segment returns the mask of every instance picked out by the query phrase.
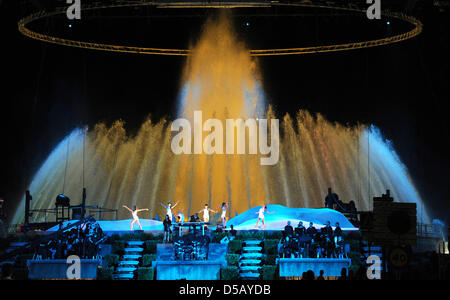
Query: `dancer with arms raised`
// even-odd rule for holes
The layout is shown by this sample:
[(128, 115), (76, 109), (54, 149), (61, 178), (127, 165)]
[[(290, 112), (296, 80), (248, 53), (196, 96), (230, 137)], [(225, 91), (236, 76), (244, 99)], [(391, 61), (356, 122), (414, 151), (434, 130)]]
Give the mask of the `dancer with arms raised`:
[(179, 202), (178, 200), (172, 207), (172, 205), (170, 201), (167, 206), (160, 202), (159, 202), (162, 206), (166, 208), (166, 215), (169, 216), (170, 221), (172, 222), (173, 217), (172, 210), (172, 209), (176, 207)]
[(125, 208), (132, 213), (133, 220), (132, 220), (130, 225), (131, 229), (132, 230), (133, 230), (133, 226), (135, 222), (137, 223), (140, 228), (140, 230), (143, 230), (139, 220), (139, 218), (137, 215), (138, 212), (143, 211), (149, 211), (149, 209), (148, 208), (142, 209), (138, 209), (137, 206), (133, 206), (133, 209), (128, 208), (127, 206), (123, 205), (124, 209)]

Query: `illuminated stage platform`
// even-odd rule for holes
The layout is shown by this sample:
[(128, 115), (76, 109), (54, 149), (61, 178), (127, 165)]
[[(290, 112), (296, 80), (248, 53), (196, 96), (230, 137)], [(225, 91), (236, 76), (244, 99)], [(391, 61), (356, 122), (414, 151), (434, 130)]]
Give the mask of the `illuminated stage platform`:
[[(291, 208), (280, 205), (268, 205), (268, 211), (275, 213), (265, 215), (265, 230), (270, 231), (279, 231), (283, 230), (289, 220), (294, 228), (301, 221), (306, 228), (309, 224), (311, 221), (317, 229), (322, 228), (330, 220), (332, 227), (338, 221), (343, 231), (357, 230), (343, 214), (335, 210), (324, 208)], [(255, 227), (257, 219), (257, 213), (260, 206), (250, 209), (228, 220), (227, 227), (233, 225), (235, 230), (241, 231), (252, 230), (262, 230), (261, 222), (258, 228)], [(126, 220), (108, 221), (98, 221), (98, 222), (104, 233), (110, 235), (116, 233), (127, 233), (131, 232), (130, 227), (131, 218)], [(140, 219), (141, 224), (145, 233), (159, 233), (163, 232), (163, 225), (161, 221), (145, 219)], [(58, 226), (49, 229), (48, 232), (53, 232), (58, 230)], [(72, 221), (64, 222), (64, 227), (76, 220)], [(135, 224), (134, 228), (136, 231), (139, 227)], [(211, 230), (215, 230), (217, 227), (210, 227)]]
[(279, 266), (279, 277), (301, 277), (303, 273), (309, 270), (313, 271), (317, 276), (320, 272), (320, 270), (324, 270), (324, 276), (331, 277), (340, 277), (342, 268), (348, 269), (351, 265), (351, 259), (343, 258), (278, 258), (277, 262)]
[(173, 259), (174, 252), (172, 244), (157, 244), (157, 257), (156, 261), (152, 262), (152, 267), (156, 269), (157, 280), (220, 280), (220, 270), (227, 265), (225, 257), (227, 250), (227, 245), (225, 244), (209, 243), (208, 260), (194, 260), (190, 261), (176, 260)]
[[(29, 271), (28, 275), (28, 279), (67, 279), (67, 272), (69, 264), (68, 264), (66, 259), (43, 259), (41, 260), (27, 260), (27, 266)], [(80, 259), (80, 272), (81, 270), (80, 279), (96, 279), (97, 273), (97, 269), (102, 263), (102, 259)]]

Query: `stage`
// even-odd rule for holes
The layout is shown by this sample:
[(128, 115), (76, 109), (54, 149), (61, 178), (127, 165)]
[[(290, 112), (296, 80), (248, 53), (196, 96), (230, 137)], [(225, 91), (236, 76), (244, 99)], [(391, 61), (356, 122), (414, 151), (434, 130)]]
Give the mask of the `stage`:
[[(306, 228), (311, 221), (316, 229), (324, 227), (328, 220), (333, 227), (338, 221), (343, 231), (352, 231), (357, 230), (342, 213), (335, 210), (324, 208), (291, 208), (280, 205), (268, 205), (268, 211), (275, 213), (265, 215), (265, 227), (263, 230), (261, 222), (258, 227), (255, 226), (257, 221), (257, 216), (256, 212), (259, 210), (260, 206), (252, 208), (232, 218), (227, 221), (227, 228), (233, 225), (235, 230), (240, 231), (255, 230), (278, 231), (282, 231), (289, 220), (291, 222), (291, 226), (296, 227), (301, 221)], [(105, 234), (109, 235), (116, 234), (127, 233), (131, 232), (130, 227), (131, 219), (111, 221), (97, 221)], [(140, 219), (141, 224), (144, 232), (156, 234), (163, 232), (163, 223), (159, 221), (147, 219)], [(58, 230), (60, 226), (54, 226), (47, 231), (53, 232)], [(64, 227), (72, 223), (76, 222), (76, 220), (64, 222)], [(209, 230), (215, 230), (217, 226), (210, 226)], [(140, 229), (135, 223), (134, 230)]]
[[(28, 260), (27, 265), (29, 273), (28, 274), (28, 279), (68, 279), (68, 268), (71, 264), (68, 263), (66, 259), (42, 259), (40, 260)], [(80, 279), (96, 279), (97, 275), (97, 268), (102, 265), (102, 259), (80, 259)]]
[(225, 258), (227, 251), (227, 244), (209, 243), (208, 258), (207, 260), (193, 260), (189, 261), (177, 260), (173, 259), (174, 252), (172, 244), (157, 244), (157, 259), (152, 263), (152, 267), (156, 269), (157, 280), (220, 280), (220, 270), (228, 264)]

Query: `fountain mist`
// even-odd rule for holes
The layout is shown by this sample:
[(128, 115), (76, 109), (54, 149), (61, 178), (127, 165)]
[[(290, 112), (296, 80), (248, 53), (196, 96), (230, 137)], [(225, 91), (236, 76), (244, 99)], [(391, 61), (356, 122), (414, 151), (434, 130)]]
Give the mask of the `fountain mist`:
[[(56, 195), (63, 192), (75, 202), (80, 202), (83, 185), (87, 188), (87, 204), (110, 208), (119, 208), (123, 205), (149, 207), (153, 217), (157, 212), (160, 216), (165, 212), (157, 203), (181, 200), (178, 208), (189, 214), (200, 210), (207, 202), (214, 210), (223, 202), (229, 202), (231, 216), (263, 203), (281, 204), (290, 207), (320, 208), (329, 186), (345, 201), (354, 200), (359, 210), (371, 210), (369, 199), (390, 189), (396, 201), (418, 203), (419, 217), (426, 218), (420, 197), (414, 186), (406, 168), (402, 163), (389, 142), (385, 141), (378, 129), (361, 125), (350, 127), (330, 123), (320, 115), (313, 116), (306, 111), (299, 111), (295, 116), (285, 115), (281, 123), (280, 160), (275, 166), (261, 166), (259, 155), (173, 155), (170, 146), (171, 138), (170, 123), (164, 119), (156, 123), (146, 120), (135, 137), (128, 137), (121, 122), (117, 121), (110, 127), (100, 123), (91, 130), (76, 129), (56, 147), (35, 175), (29, 188), (34, 198), (32, 205), (33, 209), (53, 208)], [(192, 119), (193, 110), (201, 110), (205, 119), (274, 118), (274, 114), (264, 99), (257, 62), (249, 56), (247, 49), (233, 34), (231, 22), (225, 13), (214, 19), (210, 19), (186, 64), (183, 77), (178, 110), (179, 117)], [(20, 223), (23, 219), (23, 204), (17, 210), (13, 223)], [(127, 211), (119, 209), (119, 218), (129, 217)]]

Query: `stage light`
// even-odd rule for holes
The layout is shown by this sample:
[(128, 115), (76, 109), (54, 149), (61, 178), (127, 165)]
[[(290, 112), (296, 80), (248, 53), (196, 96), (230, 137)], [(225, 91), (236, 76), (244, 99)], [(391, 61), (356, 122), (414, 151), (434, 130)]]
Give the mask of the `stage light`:
[(72, 28), (72, 25), (70, 24), (67, 26), (70, 28)]
[(249, 21), (248, 23), (247, 21), (245, 24), (246, 27), (249, 27), (250, 25)]
[(390, 25), (390, 21), (387, 21), (387, 25)]

